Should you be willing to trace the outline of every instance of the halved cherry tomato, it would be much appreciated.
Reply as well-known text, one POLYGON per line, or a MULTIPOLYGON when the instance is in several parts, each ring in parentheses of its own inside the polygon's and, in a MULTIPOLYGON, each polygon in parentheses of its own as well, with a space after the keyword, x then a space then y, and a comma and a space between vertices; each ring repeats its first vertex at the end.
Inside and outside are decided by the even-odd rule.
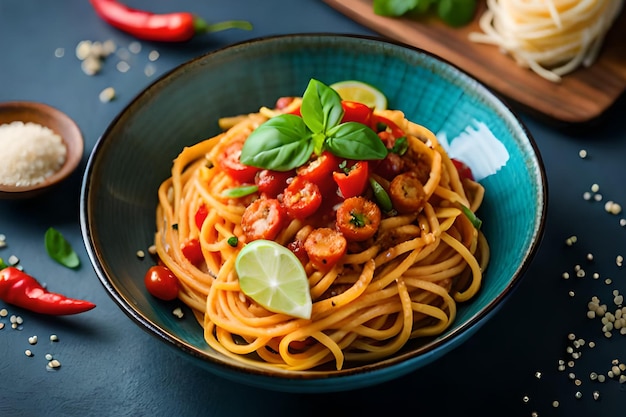
POLYGON ((228 145, 218 157, 217 163, 221 169, 227 173, 232 178, 240 183, 252 183, 259 168, 246 165, 240 162, 240 157, 243 145, 243 141, 237 141, 228 145))
POLYGON ((347 199, 348 198, 361 195, 364 191, 368 183, 368 178, 369 170, 367 161, 346 161, 347 166, 343 172, 337 171, 333 173, 333 179, 338 186, 342 196, 347 199))
POLYGON ((336 228, 343 234, 347 240, 354 241, 363 241, 368 239, 374 235, 380 226, 381 220, 381 213, 380 209, 376 203, 363 197, 353 197, 345 200, 337 210, 336 221, 336 228))
POLYGON ((308 261, 308 256, 304 248, 304 243, 301 239, 297 239, 287 244, 287 248, 293 252, 303 265, 305 265, 308 261))
POLYGON ((256 174, 255 183, 258 187, 259 192, 269 198, 276 198, 281 193, 282 193, 287 186, 288 179, 293 177, 296 175, 294 171, 288 171, 286 172, 263 169, 256 174))
POLYGON ((388 129, 395 139, 406 136, 405 132, 395 123, 389 119, 384 117, 377 114, 372 114, 370 121, 370 126, 373 130, 377 132, 381 132, 388 129))
POLYGON ((199 240, 200 239, 194 238, 181 243, 181 250, 183 254, 193 265, 197 265, 203 261, 204 261, 204 258, 199 240))
POLYGON ((201 229, 205 219, 207 218, 208 214, 208 209, 206 205, 202 203, 196 212, 194 219, 196 225, 198 229, 201 229))
POLYGON ((393 204, 393 206, 399 213, 418 213, 423 207, 427 198, 422 184, 414 172, 406 172, 395 177, 390 184, 389 189, 389 194, 393 204))
POLYGON ((470 167, 463 162, 457 159, 453 158, 451 158, 452 163, 454 164, 461 179, 462 180, 466 178, 471 180, 474 181, 474 177, 470 167))
POLYGON ((288 213, 292 218, 303 219, 310 216, 315 213, 322 203, 322 195, 319 188, 315 183, 306 180, 300 176, 296 176, 291 183, 285 190, 283 198, 283 203, 288 213))
POLYGON ((266 239, 273 240, 281 230, 286 220, 286 215, 283 208, 277 199, 265 198, 261 198, 256 200, 246 207, 242 216, 241 225, 243 231, 248 241, 260 239, 266 239))
POLYGON ((365 104, 357 102, 344 100, 341 103, 344 110, 344 114, 341 122, 356 122, 364 124, 369 126, 373 110, 365 104))
POLYGON ((297 174, 304 179, 319 185, 323 184, 330 179, 330 177, 336 169, 338 169, 341 159, 327 151, 323 151, 321 155, 313 159, 305 165, 297 169, 297 174))
POLYGON ((338 231, 328 228, 317 228, 310 233, 305 240, 304 245, 305 250, 314 268, 323 271, 330 270, 343 256, 347 250, 347 242, 343 234, 338 231))
POLYGON ((160 265, 156 265, 149 268, 144 277, 144 284, 148 292, 153 296, 162 300, 169 301, 177 298, 179 290, 179 283, 178 278, 174 275, 170 269, 165 266, 160 265))

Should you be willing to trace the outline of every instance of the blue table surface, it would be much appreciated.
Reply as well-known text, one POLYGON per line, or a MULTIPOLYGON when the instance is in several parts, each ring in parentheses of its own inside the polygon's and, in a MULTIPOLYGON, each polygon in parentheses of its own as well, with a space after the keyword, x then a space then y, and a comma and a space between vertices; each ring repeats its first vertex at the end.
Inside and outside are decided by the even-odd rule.
POLYGON ((200 54, 254 37, 301 32, 329 32, 377 35, 318 0, 289 0, 171 1, 126 0, 127 5, 159 12, 187 10, 212 20, 243 19, 254 23, 253 31, 230 30, 175 45, 141 42, 142 50, 129 56, 130 69, 124 73, 115 68, 119 59, 109 56, 98 76, 85 75, 74 52, 81 40, 103 41, 111 39, 121 48, 128 48, 134 39, 98 20, 88 1, 0 0, 0 101, 27 100, 48 103, 75 119, 86 139, 83 161, 77 172, 54 192, 26 201, 0 201, 0 234, 6 235, 7 247, 0 249, 2 259, 14 254, 33 276, 54 278, 55 289, 96 302, 97 308, 81 315, 62 318, 40 316, 0 302, 0 307, 24 319, 19 329, 12 329, 8 317, 0 317, 5 326, 0 331, 0 416, 258 416, 379 415, 401 408, 419 416, 601 416, 623 416, 626 403, 626 384, 613 377, 602 383, 591 379, 590 373, 607 374, 614 362, 626 362, 626 337, 614 332, 611 338, 604 337, 600 320, 587 318, 587 304, 594 295, 614 310, 613 291, 626 292, 626 275, 616 259, 626 253, 626 229, 619 223, 624 214, 608 214, 604 206, 608 200, 625 205, 626 103, 621 99, 599 121, 587 126, 563 126, 520 111, 521 117, 535 139, 545 163, 549 185, 549 203, 545 237, 522 282, 507 304, 472 338, 445 357, 409 375, 384 384, 355 391, 319 395, 283 393, 254 388, 224 380, 194 366, 132 322, 109 297, 95 275, 84 248, 79 225, 80 184, 87 158, 99 135, 136 94, 166 72, 200 54), (46 256, 42 236, 50 226, 62 232, 77 251, 83 265, 76 271, 62 267, 46 256), (110 86, 115 88, 118 98, 105 104, 98 99, 99 92, 110 86), (585 340, 578 359, 572 359, 570 335, 585 340), (160 53, 153 76, 144 73, 150 51, 160 53), (46 352, 62 362, 59 370, 47 370, 46 352), (602 201, 582 198, 597 183, 602 201), (587 273, 584 277, 575 277, 576 264, 587 273), (40 338, 36 345, 28 344, 30 335, 40 338), (574 245, 565 244, 570 236, 578 237, 574 245), (57 334, 58 342, 49 341, 50 334, 57 334), (31 349, 35 356, 26 357, 25 349, 31 349), (565 370, 558 369, 560 360, 565 361, 565 370), (580 158, 580 150, 586 150, 587 158, 580 158), (565 271, 573 277, 564 280, 565 271))

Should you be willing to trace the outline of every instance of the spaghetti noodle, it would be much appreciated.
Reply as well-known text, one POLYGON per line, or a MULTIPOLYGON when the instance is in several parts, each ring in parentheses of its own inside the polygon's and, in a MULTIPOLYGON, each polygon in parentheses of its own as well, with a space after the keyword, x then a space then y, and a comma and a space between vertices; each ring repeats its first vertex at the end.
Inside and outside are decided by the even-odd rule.
POLYGON ((595 61, 607 33, 622 9, 623 0, 487 0, 487 8, 478 23, 483 33, 470 33, 469 39, 476 42, 492 44, 500 47, 502 51, 511 55, 520 66, 527 67, 545 79, 555 82, 561 81, 561 77, 573 71, 582 65, 588 67, 595 61))
MULTIPOLYGON (((258 191, 239 197, 225 197, 225 191, 242 186, 216 163, 230 144, 243 141, 268 118, 291 111, 300 104, 297 98, 289 106, 278 109, 263 108, 257 113, 222 120, 225 132, 183 150, 174 161, 170 177, 159 187, 155 242, 159 258, 179 278, 181 287, 179 298, 190 307, 203 327, 205 340, 214 350, 259 367, 275 367, 292 370, 310 370, 329 363, 339 370, 353 362, 368 362, 387 357, 401 349, 409 339, 434 337, 443 333, 455 319, 457 304, 472 299, 480 289, 483 271, 488 263, 489 248, 483 235, 463 212, 463 206, 474 212, 480 207, 484 193, 483 187, 469 178, 461 178, 454 164, 429 130, 406 119, 400 111, 386 110, 373 113, 388 123, 378 135, 383 139, 393 125, 402 131, 409 147, 401 158, 406 170, 414 171, 423 183, 424 197, 422 207, 414 212, 384 213, 375 235, 364 240, 348 242, 347 251, 338 262, 326 269, 317 269, 304 253, 301 244, 317 227, 335 228, 333 216, 337 205, 326 207, 306 218, 290 218, 273 240, 294 250, 305 264, 313 305, 310 320, 269 312, 241 292, 234 266, 237 253, 250 240, 241 224, 247 205, 267 197, 258 191), (183 249, 188 241, 199 241, 202 256, 199 262, 190 260, 183 249), (203 219, 197 222, 200 211, 203 219)), ((369 173, 388 191, 392 180, 372 168, 369 173)), ((374 200, 369 187, 363 194, 365 199, 374 200)))

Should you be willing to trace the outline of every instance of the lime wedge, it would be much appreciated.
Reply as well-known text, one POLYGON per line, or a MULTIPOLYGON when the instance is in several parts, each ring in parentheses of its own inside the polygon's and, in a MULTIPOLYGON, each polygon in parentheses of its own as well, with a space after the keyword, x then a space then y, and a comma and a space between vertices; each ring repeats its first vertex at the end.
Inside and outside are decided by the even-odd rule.
POLYGON ((235 268, 238 275, 241 290, 249 297, 268 310, 277 313, 281 313, 300 318, 309 319, 311 315, 312 303, 307 275, 301 263, 294 253, 285 247, 273 241, 260 239, 250 242, 240 251, 235 262, 235 268))
POLYGON ((385 110, 387 107, 387 98, 381 91, 369 84, 355 80, 347 80, 332 84, 330 87, 336 91, 343 100, 360 102, 376 109, 377 110, 385 110))

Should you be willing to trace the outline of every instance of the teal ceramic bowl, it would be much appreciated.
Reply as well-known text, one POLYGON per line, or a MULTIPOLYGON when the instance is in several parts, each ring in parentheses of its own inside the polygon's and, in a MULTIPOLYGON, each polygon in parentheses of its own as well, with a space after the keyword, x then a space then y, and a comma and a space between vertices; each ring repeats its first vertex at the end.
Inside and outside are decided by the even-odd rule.
POLYGON ((297 392, 323 392, 355 389, 380 383, 402 376, 436 360, 446 361, 444 355, 464 342, 495 314, 516 288, 536 251, 543 233, 547 200, 547 187, 543 164, 535 143, 518 117, 493 93, 461 70, 424 51, 375 38, 326 34, 302 34, 258 39, 238 44, 200 56, 164 75, 137 96, 110 124, 91 153, 82 184, 81 207, 82 234, 93 266, 103 286, 120 308, 138 325, 194 363, 220 376, 246 384, 275 390, 297 392), (204 342, 202 330, 189 311, 181 321, 172 315, 172 308, 180 303, 161 303, 146 292, 142 281, 150 258, 138 259, 137 250, 146 250, 153 241, 157 187, 168 176, 172 161, 183 147, 219 133, 217 118, 256 111, 260 106, 273 104, 279 96, 301 95, 312 77, 328 84, 354 78, 374 85, 386 94, 390 107, 404 111, 407 117, 427 127, 438 135, 451 154, 467 161, 486 188, 485 200, 478 214, 483 221, 483 229, 491 246, 491 258, 482 289, 476 298, 461 306, 454 324, 441 336, 429 341, 414 341, 394 356, 383 361, 337 371, 273 372, 251 368, 215 352, 204 342))

